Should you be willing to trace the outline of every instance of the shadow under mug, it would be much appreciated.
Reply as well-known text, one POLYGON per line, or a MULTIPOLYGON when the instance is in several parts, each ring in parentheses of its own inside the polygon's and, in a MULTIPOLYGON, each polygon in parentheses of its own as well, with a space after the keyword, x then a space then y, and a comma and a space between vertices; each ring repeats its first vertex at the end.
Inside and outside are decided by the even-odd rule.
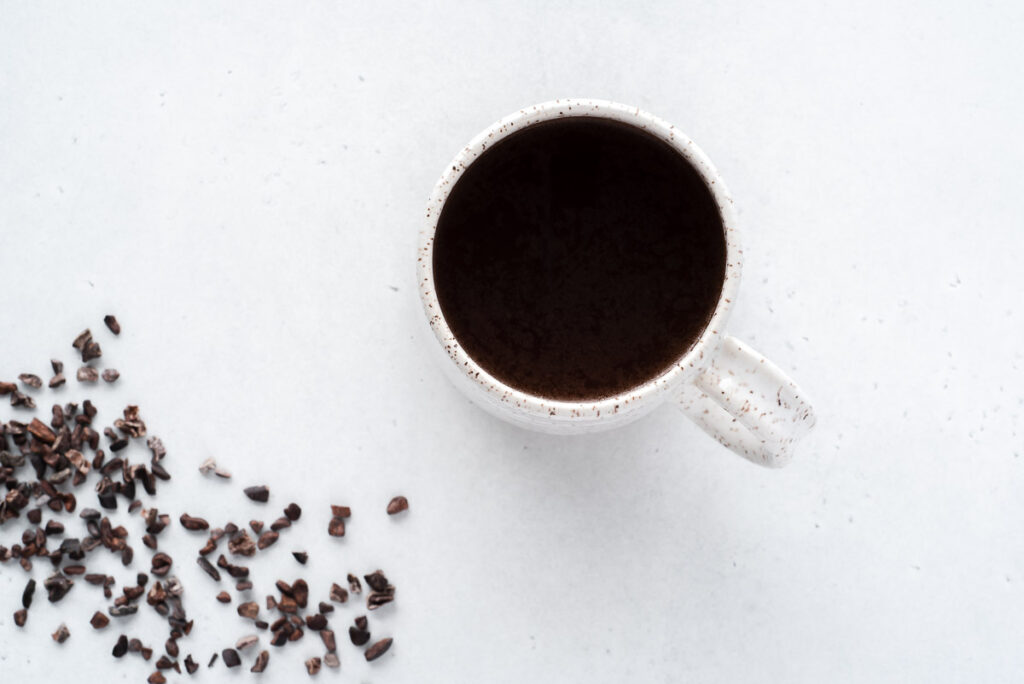
POLYGON ((641 417, 665 402, 674 403, 691 419, 723 445, 752 462, 773 468, 787 464, 797 441, 810 431, 816 419, 806 396, 789 377, 755 350, 725 333, 725 324, 738 292, 742 258, 732 200, 713 164, 691 140, 669 123, 633 107, 602 100, 562 99, 535 105, 505 117, 476 136, 447 167, 431 194, 419 240, 417 260, 418 287, 426 316, 448 377, 473 401, 496 416, 529 429, 558 434, 582 433, 614 428, 641 417), (705 330, 687 352, 657 376, 625 392, 596 400, 558 401, 526 393, 496 379, 472 359, 453 334, 444 317, 435 290, 433 272, 433 243, 438 221, 450 191, 473 161, 501 139, 530 125, 563 117, 602 117, 635 126, 662 139, 684 157, 702 178, 719 209, 726 241, 726 269, 721 294, 705 330))

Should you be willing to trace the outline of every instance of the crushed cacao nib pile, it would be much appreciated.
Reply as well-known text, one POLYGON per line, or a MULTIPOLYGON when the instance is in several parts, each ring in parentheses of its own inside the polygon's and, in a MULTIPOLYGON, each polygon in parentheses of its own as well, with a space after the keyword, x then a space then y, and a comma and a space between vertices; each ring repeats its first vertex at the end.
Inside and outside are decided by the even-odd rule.
MULTIPOLYGON (((44 593, 48 602, 57 604, 72 591, 95 591, 96 609, 91 616, 69 616, 51 629, 55 645, 73 638, 105 640, 114 659, 139 657, 156 667, 146 680, 151 684, 165 683, 169 676, 192 675, 202 666, 245 667, 258 674, 270 667, 271 652, 307 638, 319 639, 322 653, 303 662, 308 675, 343 666, 331 620, 336 607, 360 601, 366 583, 365 611, 375 611, 395 601, 396 590, 382 570, 346 575, 347 588, 336 582, 315 594, 304 579, 274 580, 274 590, 258 602, 247 559, 270 552, 291 527, 303 523, 303 509, 292 502, 279 511, 241 525, 228 521, 218 525, 188 511, 174 510, 172 502, 155 506, 161 482, 172 478, 166 464, 168 452, 160 438, 150 433, 139 405, 121 407, 113 421, 90 400, 53 404, 42 419, 35 412, 46 391, 66 385, 63 361, 53 358, 49 380, 32 373, 20 373, 16 382, 0 378, 0 396, 8 396, 17 418, 0 423, 0 573, 22 571, 27 577, 12 621, 19 628, 28 622, 37 593, 44 593), (194 622, 186 610, 185 588, 174 572, 181 562, 196 563, 220 592, 197 590, 190 593, 233 607, 241 623, 238 638, 228 644, 190 643, 194 622), (117 623, 141 610, 153 610, 166 621, 166 634, 127 634, 117 623), (119 586, 114 577, 89 570, 89 561, 98 554, 112 554, 126 568, 143 567, 130 582, 119 586), (161 536, 176 532, 196 537, 196 558, 179 561, 160 549, 161 536), (141 517, 144 533, 133 538, 125 524, 130 516, 141 517), (128 455, 139 451, 146 455, 141 461, 128 455), (147 506, 138 496, 144 492, 149 497, 147 506)), ((98 367, 104 350, 88 328, 71 342, 81 362, 72 376, 84 390, 99 382, 114 383, 121 377, 117 369, 98 367)), ((350 643, 368 662, 383 657, 393 645, 392 637, 371 640, 371 625, 365 613, 346 621, 350 643)), ((326 530, 329 536, 343 537, 352 511, 346 505, 331 505, 326 530)), ((272 490, 263 484, 244 487, 238 495, 261 507, 269 504, 272 490)), ((231 480, 232 474, 208 458, 199 467, 199 473, 231 480)), ((311 557, 305 550, 279 554, 292 569, 306 564, 311 557)), ((385 507, 387 516, 402 514, 410 508, 405 496, 395 496, 385 507)), ((110 314, 103 321, 112 336, 121 335, 121 324, 110 314)))

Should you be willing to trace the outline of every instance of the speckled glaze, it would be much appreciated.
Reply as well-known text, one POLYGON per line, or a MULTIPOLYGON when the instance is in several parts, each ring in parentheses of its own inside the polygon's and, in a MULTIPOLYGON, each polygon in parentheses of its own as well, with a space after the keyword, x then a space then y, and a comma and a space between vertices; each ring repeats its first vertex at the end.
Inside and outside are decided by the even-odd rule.
POLYGON ((783 466, 791 457, 793 444, 813 426, 814 418, 809 404, 791 380, 759 354, 723 333, 739 284, 742 260, 732 199, 709 159, 688 137, 672 125, 637 108, 601 100, 565 99, 535 105, 503 118, 475 137, 446 168, 430 196, 418 247, 417 264, 419 290, 429 326, 439 345, 431 345, 449 360, 442 362, 448 376, 475 402, 496 416, 531 429, 562 434, 588 432, 613 428, 641 417, 666 401, 672 401, 718 441, 749 460, 767 466, 783 466), (555 401, 521 392, 492 377, 466 353, 444 319, 433 285, 433 245, 437 222, 449 193, 468 166, 499 139, 533 124, 560 117, 601 117, 633 125, 661 138, 684 156, 703 178, 720 210, 726 241, 726 270, 721 296, 704 333, 688 352, 660 375, 627 392, 594 401, 578 402, 555 401))

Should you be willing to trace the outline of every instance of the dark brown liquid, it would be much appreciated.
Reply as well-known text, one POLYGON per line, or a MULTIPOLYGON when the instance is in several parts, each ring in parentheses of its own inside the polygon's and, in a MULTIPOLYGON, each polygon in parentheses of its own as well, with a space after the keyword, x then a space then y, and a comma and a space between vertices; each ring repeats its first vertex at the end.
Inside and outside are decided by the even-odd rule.
POLYGON ((703 331, 720 296, 725 270, 725 242, 721 219, 713 198, 697 172, 671 146, 637 128, 605 119, 571 117, 534 125, 504 138, 475 160, 456 183, 442 210, 435 237, 433 264, 437 296, 448 324, 469 355, 495 378, 527 393, 560 400, 596 399, 623 392, 659 375, 691 347, 703 331))

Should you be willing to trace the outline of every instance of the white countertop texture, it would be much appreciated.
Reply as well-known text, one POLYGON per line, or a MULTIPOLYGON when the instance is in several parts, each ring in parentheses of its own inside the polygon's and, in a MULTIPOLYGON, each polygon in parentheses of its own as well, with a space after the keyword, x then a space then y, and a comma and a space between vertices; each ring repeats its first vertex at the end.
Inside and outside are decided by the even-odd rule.
MULTIPOLYGON (((1019 2, 637 2, 571 1, 366 3, 182 2, 22 3, 0 0, 0 262, 3 272, 0 380, 28 371, 49 378, 49 358, 61 358, 74 373, 72 338, 88 325, 122 378, 115 386, 34 392, 45 420, 51 403, 93 398, 106 426, 131 402, 166 445, 172 479, 146 507, 234 522, 275 518, 290 500, 303 505, 304 517, 252 568, 259 602, 277 578, 306 577, 317 601, 345 574, 383 568, 397 588, 397 602, 369 615, 373 638, 394 637, 392 652, 370 665, 347 639, 347 626, 365 610, 349 604, 332 613, 342 668, 320 672, 318 680, 366 684, 708 682, 1020 682, 1024 668, 1024 309, 1024 51, 1024 5, 1019 2), (604 98, 635 105, 673 122, 709 153, 735 197, 745 254, 743 281, 729 329, 790 372, 814 399, 819 423, 785 470, 764 470, 732 456, 669 406, 615 432, 571 438, 526 432, 489 417, 449 385, 420 336, 414 261, 426 198, 447 161, 477 132, 520 107, 559 97, 604 98), (326 536, 330 502, 354 508, 343 540, 326 536), (229 482, 201 477, 197 465, 211 455, 235 476, 229 482), (412 509, 401 519, 384 515, 385 504, 396 493, 408 496, 412 509), (266 506, 247 501, 240 488, 265 482, 273 492, 266 506), (106 313, 117 314, 124 332, 114 339, 101 324, 106 313), (290 558, 294 549, 310 552, 305 568, 290 558)), ((0 566, 0 680, 145 681, 167 633, 150 608, 97 634, 87 620, 104 605, 100 590, 79 580, 64 602, 50 605, 40 587, 24 630, 12 625, 26 575, 13 561, 0 566), (108 654, 120 631, 159 649, 151 662, 108 654), (49 636, 63 620, 73 635, 59 647, 49 636)), ((214 597, 219 588, 191 560, 202 540, 174 523, 159 542, 173 557, 196 628, 179 646, 203 663, 195 682, 250 680, 251 650, 238 670, 206 669, 208 656, 254 630, 214 597)), ((324 653, 315 634, 281 649, 272 650, 264 683, 305 681, 304 659, 324 653)), ((149 568, 140 519, 131 520, 137 562, 130 572, 100 549, 89 567, 127 579, 149 568)), ((0 529, 0 544, 19 543, 23 520, 0 529)), ((0 420, 26 417, 3 402, 0 420)), ((144 447, 132 446, 129 457, 148 461, 144 447)), ((97 505, 86 487, 78 506, 97 505)))

